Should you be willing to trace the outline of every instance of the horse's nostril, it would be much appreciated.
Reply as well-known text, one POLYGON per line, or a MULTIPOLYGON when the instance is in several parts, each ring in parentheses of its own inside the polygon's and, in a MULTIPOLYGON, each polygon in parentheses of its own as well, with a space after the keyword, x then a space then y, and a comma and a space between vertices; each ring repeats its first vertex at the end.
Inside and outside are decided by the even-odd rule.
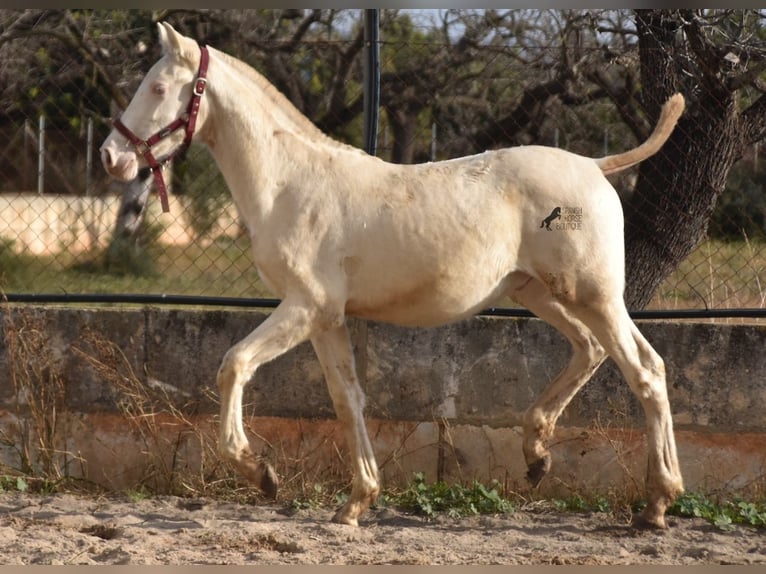
POLYGON ((104 164, 107 168, 109 168, 113 167, 113 159, 111 154, 109 150, 105 148, 103 149, 102 150, 102 160, 104 164))

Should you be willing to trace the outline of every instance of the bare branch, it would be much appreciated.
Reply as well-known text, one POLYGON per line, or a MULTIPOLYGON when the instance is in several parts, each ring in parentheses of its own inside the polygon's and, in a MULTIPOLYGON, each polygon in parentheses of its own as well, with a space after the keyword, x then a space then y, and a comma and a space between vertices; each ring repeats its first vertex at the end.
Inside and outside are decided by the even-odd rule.
POLYGON ((761 95, 754 103, 741 113, 741 124, 743 131, 743 140, 744 145, 750 145, 761 141, 766 138, 766 95, 761 95))
POLYGON ((101 62, 98 49, 93 45, 88 43, 86 35, 80 31, 77 22, 73 19, 70 11, 66 10, 64 14, 66 28, 69 33, 67 42, 74 46, 85 59, 92 65, 99 75, 103 78, 111 96, 115 102, 121 109, 125 109, 129 103, 127 96, 119 89, 117 81, 101 62))

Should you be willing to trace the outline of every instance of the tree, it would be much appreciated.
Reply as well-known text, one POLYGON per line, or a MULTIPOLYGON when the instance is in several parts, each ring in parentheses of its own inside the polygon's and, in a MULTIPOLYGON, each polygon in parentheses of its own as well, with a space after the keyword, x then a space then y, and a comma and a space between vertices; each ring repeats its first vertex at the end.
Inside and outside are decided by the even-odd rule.
POLYGON ((754 11, 715 10, 636 10, 636 17, 642 85, 641 99, 655 117, 662 101, 674 91, 681 90, 688 99, 688 110, 662 152, 641 166, 636 191, 626 203, 626 300, 631 308, 643 308, 661 282, 704 238, 717 200, 723 191, 730 169, 744 155, 746 148, 766 137, 766 83, 761 79, 765 70, 766 43, 759 37, 764 15, 754 11))
POLYGON ((208 41, 248 62, 260 71, 323 131, 351 143, 361 143, 361 130, 348 131, 349 126, 361 115, 363 107, 362 68, 359 56, 363 46, 363 32, 359 10, 290 9, 280 10, 212 11, 204 14, 204 18, 215 24, 211 29, 218 30, 218 36, 208 41), (226 38, 221 38, 221 30, 227 30, 226 38))
POLYGON ((106 136, 110 128, 107 121, 115 108, 124 107, 146 60, 145 22, 148 14, 137 11, 112 11, 107 13, 85 10, 1 10, 0 15, 0 57, 5 62, 0 72, 0 130, 7 143, 1 151, 0 170, 4 177, 4 185, 14 189, 23 189, 30 184, 20 171, 25 164, 34 165, 25 155, 33 153, 33 146, 23 144, 36 136, 33 130, 24 128, 26 121, 35 126, 39 116, 46 118, 46 138, 49 170, 46 179, 52 191, 81 193, 84 187, 86 133, 89 119, 94 122, 94 141, 106 136))

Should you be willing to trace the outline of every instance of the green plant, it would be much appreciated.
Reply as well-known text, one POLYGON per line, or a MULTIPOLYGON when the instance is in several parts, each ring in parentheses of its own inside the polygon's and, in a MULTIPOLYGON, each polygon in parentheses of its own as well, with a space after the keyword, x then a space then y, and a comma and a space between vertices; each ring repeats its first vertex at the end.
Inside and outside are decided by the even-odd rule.
POLYGON ((619 506, 620 500, 613 501, 608 497, 601 494, 597 494, 588 498, 578 493, 574 493, 565 498, 555 498, 551 500, 553 507, 560 512, 572 511, 577 512, 595 512, 606 513, 613 512, 616 506, 619 506))
POLYGON ((454 518, 469 515, 495 513, 511 513, 515 508, 512 502, 502 497, 497 490, 498 484, 494 481, 488 487, 475 480, 467 487, 456 484, 450 485, 443 481, 439 481, 428 484, 423 473, 416 473, 412 481, 402 493, 389 499, 391 503, 416 513, 431 517, 443 512, 454 518))
POLYGON ((25 492, 29 487, 26 479, 22 476, 9 476, 0 476, 0 492, 13 492, 11 491, 25 492))
POLYGON ((327 502, 327 497, 324 486, 320 483, 314 483, 310 491, 307 496, 299 496, 291 500, 290 505, 294 510, 314 509, 324 506, 327 502))
POLYGON ((732 530, 736 524, 740 524, 759 528, 766 527, 766 501, 757 502, 740 500, 724 500, 719 502, 702 493, 689 492, 681 495, 668 510, 668 514, 685 517, 695 517, 702 518, 713 524, 720 529, 725 531, 732 530))
POLYGON ((766 526, 766 503, 757 504, 753 502, 740 501, 736 503, 738 510, 738 516, 742 519, 743 523, 753 526, 763 527, 766 526))
POLYGON ((4 257, 8 254, 14 254, 14 246, 15 242, 14 240, 2 237, 0 240, 0 258, 4 257))
POLYGON ((35 256, 10 252, 0 253, 0 286, 6 293, 159 293, 195 295, 265 297, 272 296, 262 283, 253 265, 247 236, 229 240, 219 239, 208 244, 197 242, 186 245, 156 245, 157 255, 153 262, 158 272, 153 274, 121 274, 106 271, 100 261, 102 251, 86 254, 70 253, 59 253, 55 255, 35 256))
POLYGON ((137 237, 115 236, 100 259, 100 270, 111 275, 124 276, 154 277, 158 275, 157 262, 161 251, 157 244, 162 233, 162 226, 155 224, 149 224, 145 218, 137 232, 137 237))
POLYGON ((20 276, 25 277, 29 276, 28 271, 30 267, 34 267, 37 258, 16 250, 15 245, 16 242, 10 239, 0 238, 0 285, 5 291, 9 291, 8 287, 15 278, 20 276))
POLYGON ((127 498, 133 502, 141 502, 139 501, 150 499, 152 495, 147 489, 140 485, 136 488, 127 489, 124 493, 127 498))
POLYGON ((155 278, 159 276, 157 263, 162 251, 158 243, 163 230, 162 225, 149 223, 145 217, 134 235, 130 236, 114 234, 109 244, 105 249, 95 248, 88 253, 83 255, 82 259, 75 260, 69 267, 74 272, 93 275, 101 274, 106 276, 135 278, 140 277, 155 278))
POLYGON ((713 238, 738 239, 744 234, 754 238, 766 238, 766 198, 763 193, 763 189, 766 182, 766 170, 754 166, 752 162, 744 161, 732 167, 726 182, 726 188, 717 201, 715 209, 710 221, 709 232, 713 238))

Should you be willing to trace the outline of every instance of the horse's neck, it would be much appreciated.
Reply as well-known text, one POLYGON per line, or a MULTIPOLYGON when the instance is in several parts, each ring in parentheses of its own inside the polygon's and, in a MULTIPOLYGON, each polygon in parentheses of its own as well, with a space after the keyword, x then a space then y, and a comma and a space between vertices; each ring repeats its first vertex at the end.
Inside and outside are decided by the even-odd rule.
POLYGON ((259 74, 242 63, 218 52, 210 68, 210 107, 212 133, 208 135, 207 142, 228 184, 236 202, 245 217, 262 215, 268 210, 279 183, 288 180, 296 164, 320 160, 323 151, 341 148, 351 148, 333 140, 323 134, 270 84, 259 74))

